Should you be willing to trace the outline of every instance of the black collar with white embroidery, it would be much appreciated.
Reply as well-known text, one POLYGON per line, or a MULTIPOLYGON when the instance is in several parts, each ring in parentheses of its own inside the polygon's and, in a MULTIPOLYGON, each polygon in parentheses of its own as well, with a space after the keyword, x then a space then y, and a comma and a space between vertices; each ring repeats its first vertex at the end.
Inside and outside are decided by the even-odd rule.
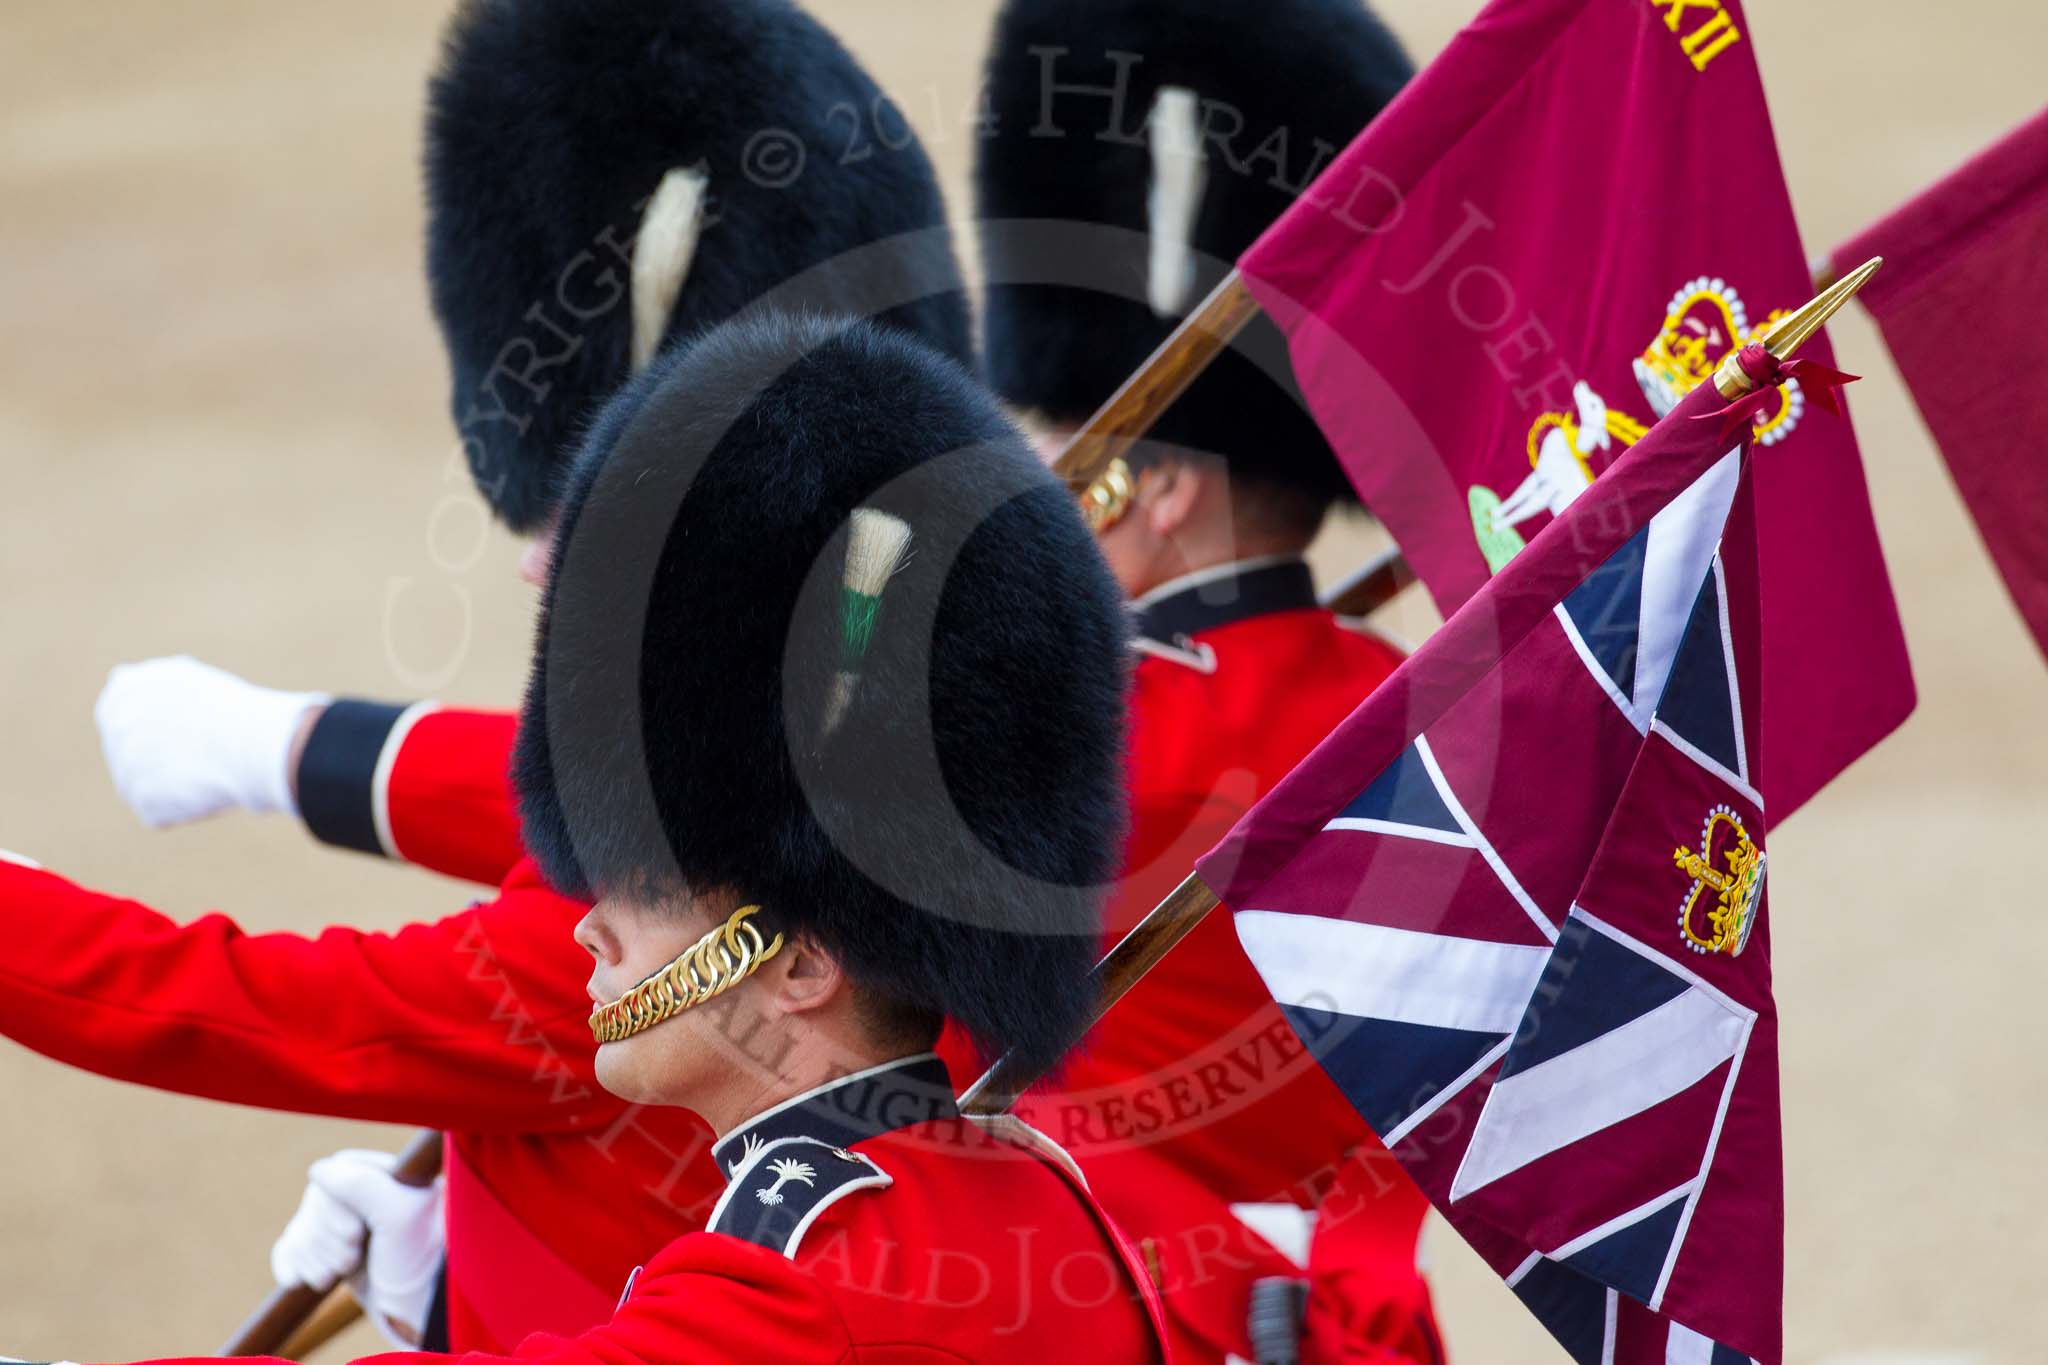
POLYGON ((1311 572, 1305 562, 1297 558, 1242 562, 1192 574, 1132 603, 1133 623, 1137 635, 1165 643, 1190 639, 1206 631, 1258 616, 1319 605, 1311 572))
POLYGON ((956 1117, 959 1113, 947 1068, 935 1054, 927 1052, 856 1072, 785 1101, 751 1118, 718 1140, 712 1152, 722 1170, 730 1174, 750 1149, 785 1138, 802 1137, 842 1148, 919 1123, 956 1117))

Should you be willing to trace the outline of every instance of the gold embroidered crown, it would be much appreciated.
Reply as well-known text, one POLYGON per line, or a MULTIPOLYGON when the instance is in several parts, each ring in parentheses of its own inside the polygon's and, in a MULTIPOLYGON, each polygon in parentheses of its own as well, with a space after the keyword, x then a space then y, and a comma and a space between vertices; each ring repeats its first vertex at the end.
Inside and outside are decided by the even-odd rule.
POLYGON ((1711 809, 1703 824, 1698 853, 1682 846, 1674 851, 1674 864, 1692 880, 1676 917, 1682 940, 1696 954, 1724 953, 1738 956, 1747 946, 1761 906, 1767 854, 1757 847, 1732 808, 1722 803, 1711 809), (1703 898, 1711 891, 1714 900, 1703 906, 1703 898))
POLYGON ((1695 388, 1709 379, 1723 356, 1743 345, 1749 330, 1746 307, 1737 291, 1723 278, 1702 276, 1685 284, 1672 297, 1661 332, 1635 363, 1635 371, 1648 399, 1665 413, 1695 388))
MULTIPOLYGON (((1712 375, 1721 362, 1751 342, 1761 341, 1773 326, 1793 313, 1789 308, 1776 310, 1753 330, 1749 327, 1746 307, 1737 291, 1722 278, 1699 277, 1679 289, 1670 303, 1662 331, 1633 364, 1640 387, 1661 416, 1712 375)), ((1780 401, 1757 426, 1755 442, 1770 447, 1790 435, 1802 419, 1807 401, 1797 381, 1788 381, 1779 387, 1780 401)))

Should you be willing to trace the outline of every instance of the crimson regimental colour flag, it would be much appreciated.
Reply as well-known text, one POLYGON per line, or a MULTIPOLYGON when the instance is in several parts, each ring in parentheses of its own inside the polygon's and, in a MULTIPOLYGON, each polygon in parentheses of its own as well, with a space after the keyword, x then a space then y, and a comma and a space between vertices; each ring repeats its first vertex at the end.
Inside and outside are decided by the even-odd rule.
POLYGON ((2048 341, 2038 321, 2048 301, 2048 108, 1832 254, 1831 269, 1841 274, 1873 255, 1884 255, 1886 267, 1858 297, 1877 322, 2020 613, 2044 654, 2048 654, 2048 403, 2048 341))
POLYGON ((1754 780, 1761 730, 1755 509, 1750 475, 1789 453, 1729 451, 1712 384, 1698 388, 1490 580, 1197 867, 1232 913, 1241 943, 1305 1043, 1426 1193, 1582 1365, 1717 1365, 1780 1358, 1783 1209, 1775 1024, 1764 904, 1765 818, 1754 780))
MULTIPOLYGON (((1293 369, 1312 410, 1370 509, 1384 522, 1448 616, 1756 329, 1812 293, 1743 11, 1737 0, 1493 0, 1239 262, 1251 293, 1287 334, 1293 369)), ((1763 789, 1780 821, 1903 720, 1914 704, 1906 652, 1851 426, 1819 412, 1795 382, 1764 417, 1758 441, 1775 456, 1756 471, 1763 634, 1762 686, 1770 701, 1763 789)), ((1802 354, 1827 363, 1825 340, 1815 339, 1802 354)))

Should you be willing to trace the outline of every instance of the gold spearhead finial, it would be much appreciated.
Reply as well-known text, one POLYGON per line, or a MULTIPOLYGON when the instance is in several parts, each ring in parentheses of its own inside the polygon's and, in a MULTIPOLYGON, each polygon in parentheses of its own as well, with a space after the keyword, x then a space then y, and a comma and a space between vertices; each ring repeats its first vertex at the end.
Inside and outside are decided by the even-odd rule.
MULTIPOLYGON (((1883 264, 1883 257, 1874 257, 1832 284, 1802 307, 1771 325, 1761 327, 1749 338, 1752 343, 1760 339, 1766 351, 1777 361, 1787 360, 1853 298, 1883 264)), ((1731 351, 1722 361, 1715 374, 1716 387, 1725 398, 1736 399, 1750 392, 1757 386, 1742 369, 1738 359, 1739 351, 1731 351)))
POLYGON ((1807 304, 1769 329, 1765 341, 1765 347, 1775 359, 1785 360, 1824 326, 1827 321, 1844 306, 1883 265, 1883 257, 1874 257, 1829 286, 1807 304))

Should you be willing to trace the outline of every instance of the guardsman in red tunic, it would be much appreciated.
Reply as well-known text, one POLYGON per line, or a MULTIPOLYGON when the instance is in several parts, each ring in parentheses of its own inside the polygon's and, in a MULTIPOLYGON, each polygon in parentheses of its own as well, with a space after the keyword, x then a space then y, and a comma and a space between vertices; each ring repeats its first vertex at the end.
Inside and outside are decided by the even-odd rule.
MULTIPOLYGON (((0 915, 11 945, 0 971, 0 1032, 76 1065, 147 1085, 270 1107, 446 1129, 445 1190, 407 1191, 368 1153, 326 1159, 272 1259, 281 1279, 323 1286, 358 1270, 366 1224, 379 1231, 367 1292, 372 1311, 403 1338, 442 1319, 455 1348, 508 1349, 535 1328, 571 1332, 604 1319, 629 1268, 679 1230, 698 1225, 721 1185, 704 1126, 683 1111, 621 1104, 591 1080, 581 959, 568 936, 585 907, 555 893, 509 843, 487 874, 496 896, 452 918, 391 933, 245 934, 222 915, 178 925, 146 908, 10 865, 0 915)), ((771 295, 788 307, 878 316, 971 363, 970 328, 937 183, 920 148, 899 139, 854 167, 817 167, 791 182, 759 164, 758 134, 775 128, 815 150, 834 145, 836 106, 874 107, 881 92, 829 33, 784 0, 477 0, 459 7, 428 100, 429 283, 454 372, 453 409, 477 483, 506 521, 524 529, 545 523, 571 447, 598 404, 668 339, 693 334, 771 295)), ((310 698, 265 694, 181 661, 129 675, 168 724, 139 733, 132 692, 103 699, 104 740, 125 795, 156 822, 231 803, 290 808, 285 751, 310 698), (195 785, 160 780, 180 752, 205 764, 195 785)), ((313 783, 305 807, 328 830, 370 839, 378 825, 323 802, 313 783)), ((316 752, 329 753, 351 717, 340 707, 316 752)))
MULTIPOLYGON (((934 1045, 950 1019, 985 1057, 1005 1054, 1030 1069, 1056 1064, 1091 1015, 1093 957, 1122 822, 1120 747, 1127 668, 1121 596, 1068 495, 969 373, 900 333, 865 322, 770 316, 731 322, 661 360, 605 407, 569 476, 515 764, 528 841, 550 881, 594 902, 573 933, 586 952, 597 1080, 624 1102, 687 1108, 713 1130, 722 1190, 698 1230, 646 1243, 609 1320, 575 1335, 533 1335, 507 1355, 530 1362, 927 1362, 1164 1364, 1166 1327, 1144 1268, 1057 1144, 1015 1120, 963 1118, 934 1045)), ((602 1205, 615 1191, 597 1181, 582 1196, 602 1205)))
MULTIPOLYGON (((1355 0, 1283 0, 1254 9, 1210 2, 1166 8, 1109 0, 1019 1, 1004 9, 990 55, 989 115, 978 168, 991 372, 1001 392, 1058 431, 1076 426, 1406 78, 1408 63, 1388 34, 1355 0)), ((1252 1286, 1313 1271, 1305 1341, 1330 1357, 1436 1359, 1442 1355, 1415 1249, 1427 1204, 1311 1060, 1217 915, 1099 1028, 1063 1087, 1028 1100, 1033 1118, 1116 1174, 1102 1188, 1160 1271, 1183 1359, 1248 1356, 1252 1286)), ((1134 813, 1123 886, 1111 912, 1118 932, 1150 908, 1209 846, 1399 662, 1397 650, 1319 611, 1302 555, 1331 505, 1353 495, 1314 423, 1267 375, 1286 372, 1279 334, 1259 323, 1170 414, 1136 465, 1136 502, 1100 541, 1135 605, 1140 654, 1129 767, 1134 813)), ((294 782, 307 826, 324 840, 489 882, 522 855, 504 776, 515 733, 512 715, 295 697, 278 706, 302 724, 274 727, 262 767, 281 785, 294 782)), ((109 689, 136 716, 135 766, 171 792, 204 790, 208 760, 147 752, 173 725, 168 704, 179 683, 167 670, 109 689)), ((197 664, 154 665, 185 670, 227 729, 264 694, 197 664)))
MULTIPOLYGON (((988 58, 990 133, 977 144, 987 370, 998 393, 1042 422, 1051 445, 1082 423, 1221 279, 1231 264, 1400 88, 1412 69, 1398 44, 1360 0, 1189 0, 1007 0, 996 21, 988 58)), ((1295 1341, 1246 1340, 1255 1284, 1309 1275, 1304 1360, 1439 1359, 1441 1350, 1415 1252, 1427 1202, 1309 1055, 1237 944, 1228 914, 1214 914, 1100 1024, 1063 1080, 1019 1109, 1077 1153, 1120 1223, 1156 1256, 1184 1359, 1294 1348, 1295 1341)), ((1335 456, 1292 385, 1282 336, 1262 317, 1166 413, 1127 463, 1128 496, 1112 500, 1098 540, 1133 603, 1140 642, 1130 766, 1134 824, 1112 931, 1148 911, 1224 831, 1399 664, 1398 651, 1320 611, 1302 555, 1332 506, 1356 501, 1335 456)))

